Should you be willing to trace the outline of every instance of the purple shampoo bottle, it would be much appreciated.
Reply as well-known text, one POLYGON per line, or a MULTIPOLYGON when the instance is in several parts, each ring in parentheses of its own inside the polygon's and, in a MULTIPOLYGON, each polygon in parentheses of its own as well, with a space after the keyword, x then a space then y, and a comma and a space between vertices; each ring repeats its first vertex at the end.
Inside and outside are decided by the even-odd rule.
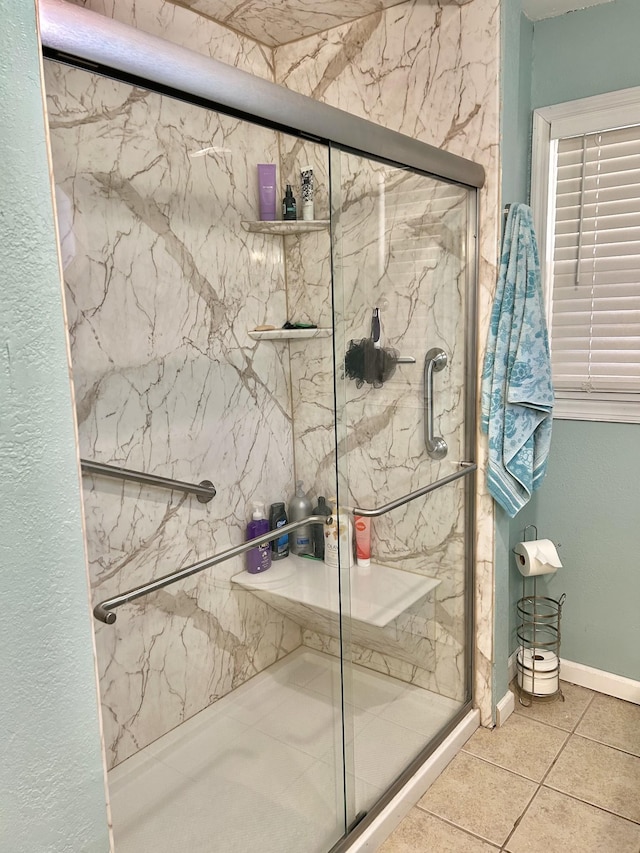
MULTIPOLYGON (((252 549, 246 552, 246 562, 247 572, 254 574, 265 571, 271 567, 271 544, 267 542, 252 549)), ((248 541, 270 531, 269 521, 264 514, 264 505, 260 503, 253 504, 252 520, 247 524, 246 535, 246 541, 248 541)))
POLYGON ((271 221, 276 220, 276 164, 258 164, 259 206, 260 220, 265 221, 271 221))

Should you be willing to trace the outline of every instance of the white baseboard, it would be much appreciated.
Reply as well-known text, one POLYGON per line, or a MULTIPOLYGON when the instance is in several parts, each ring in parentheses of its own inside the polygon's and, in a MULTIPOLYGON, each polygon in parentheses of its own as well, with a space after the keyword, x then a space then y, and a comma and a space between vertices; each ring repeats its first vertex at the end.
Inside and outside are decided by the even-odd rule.
MULTIPOLYGON (((560 663, 560 678, 565 681, 617 698, 640 705, 640 681, 621 676, 561 658, 560 663)), ((509 657, 508 664, 509 683, 516 677, 516 651, 509 657)))
POLYGON ((348 849, 348 853, 374 853, 384 841, 435 781, 480 725, 479 711, 475 709, 469 713, 390 802, 372 822, 354 841, 348 849))
POLYGON ((496 704, 496 726, 501 727, 515 710, 515 696, 509 689, 504 697, 496 704))
POLYGON ((638 681, 600 670, 577 663, 561 659, 560 674, 561 679, 580 686, 640 705, 640 681, 638 681))

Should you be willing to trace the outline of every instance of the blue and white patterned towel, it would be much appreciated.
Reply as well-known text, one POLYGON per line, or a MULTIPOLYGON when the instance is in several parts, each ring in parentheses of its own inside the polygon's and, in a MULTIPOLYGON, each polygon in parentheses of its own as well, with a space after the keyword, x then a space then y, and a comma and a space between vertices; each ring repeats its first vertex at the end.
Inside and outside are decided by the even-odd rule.
POLYGON ((553 396, 549 348, 537 245, 530 208, 523 204, 512 204, 507 219, 496 294, 492 312, 482 379, 482 431, 489 436, 489 462, 487 482, 489 492, 512 518, 526 503, 544 478, 551 439, 553 396))

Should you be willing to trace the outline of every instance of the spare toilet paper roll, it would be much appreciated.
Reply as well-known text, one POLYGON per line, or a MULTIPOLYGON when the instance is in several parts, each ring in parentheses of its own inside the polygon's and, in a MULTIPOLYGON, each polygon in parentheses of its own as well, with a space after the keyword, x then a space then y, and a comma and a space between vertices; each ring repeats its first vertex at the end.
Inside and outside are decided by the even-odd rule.
POLYGON ((558 668, 558 658, 555 652, 549 650, 537 648, 520 648, 517 653, 517 661, 524 667, 531 670, 535 669, 535 672, 547 673, 554 671, 558 668))
POLYGON ((523 576, 533 576, 553 573, 562 565, 555 546, 551 540, 543 539, 541 540, 532 540, 518 543, 514 549, 519 570, 523 576))
POLYGON ((519 687, 526 692, 533 695, 546 696, 556 693, 559 689, 559 668, 557 655, 552 651, 535 648, 521 648, 517 655, 517 674, 519 687))

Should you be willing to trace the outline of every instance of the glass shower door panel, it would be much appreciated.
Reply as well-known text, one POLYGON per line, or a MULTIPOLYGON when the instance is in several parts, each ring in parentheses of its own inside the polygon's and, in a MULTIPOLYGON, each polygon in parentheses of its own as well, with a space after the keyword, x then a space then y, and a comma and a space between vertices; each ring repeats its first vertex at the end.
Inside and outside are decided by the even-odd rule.
POLYGON ((365 813, 462 708, 469 697, 468 675, 470 667, 468 636, 469 622, 465 557, 468 522, 466 511, 470 478, 461 478, 406 506, 389 512, 388 521, 401 523, 410 515, 432 546, 420 552, 411 544, 406 548, 400 569, 394 555, 385 552, 385 543, 376 538, 369 570, 352 569, 350 587, 350 665, 344 678, 346 705, 354 720, 352 740, 348 747, 347 801, 357 814, 365 813))
MULTIPOLYGON (((335 469, 321 466, 334 441, 331 336, 284 340, 254 333, 255 326, 307 321, 332 329, 328 206, 328 156, 326 148, 81 70, 47 62, 46 78, 81 456, 99 462, 196 483, 211 478, 218 493, 208 504, 176 492, 96 476, 84 478, 84 502, 93 605, 243 542, 253 501, 288 503, 300 478, 312 499, 335 492, 335 469), (277 163, 276 216, 286 183, 299 184, 300 165, 314 164, 318 231, 295 233, 296 223, 259 222, 257 163, 277 163), (313 439, 322 430, 329 432, 329 445, 313 439)), ((116 853, 147 851, 324 853, 345 833, 341 701, 326 686, 340 670, 340 659, 305 641, 312 628, 339 637, 338 575, 311 561, 289 555, 258 575, 246 573, 244 557, 237 557, 119 608, 113 626, 95 622, 101 695, 116 853), (313 574, 315 600, 308 606, 302 580, 313 574)))
MULTIPOLYGON (((470 201, 467 189, 336 149, 331 154, 336 363, 345 367, 336 380, 339 492, 342 507, 375 509, 460 472, 470 450, 466 415, 468 360, 468 224, 470 201)), ((348 803, 357 813, 369 808, 377 792, 384 791, 462 706, 468 697, 466 646, 467 614, 467 477, 462 478, 371 519, 371 567, 348 569, 342 554, 343 590, 348 591, 349 632, 352 666, 344 683, 353 704, 355 724, 352 749, 353 783, 348 803)))

